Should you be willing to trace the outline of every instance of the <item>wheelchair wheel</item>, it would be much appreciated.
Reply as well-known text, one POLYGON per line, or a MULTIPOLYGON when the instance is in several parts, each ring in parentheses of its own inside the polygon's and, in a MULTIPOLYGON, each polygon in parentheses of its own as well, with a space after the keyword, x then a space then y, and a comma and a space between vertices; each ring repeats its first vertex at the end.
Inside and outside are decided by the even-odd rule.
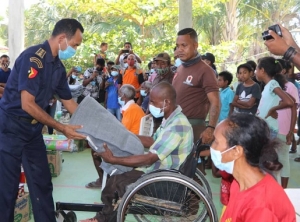
POLYGON ((126 191, 118 208, 117 221, 122 222, 129 222, 133 221, 137 222, 141 221, 145 221, 157 222, 155 221, 172 222, 205 221, 216 222, 218 221, 217 212, 211 198, 205 189, 192 179, 180 174, 168 172, 161 172, 143 176, 136 182, 128 186, 126 191))
POLYGON ((212 192, 209 184, 207 180, 203 174, 199 169, 196 169, 195 175, 193 179, 202 187, 205 189, 212 199, 212 192))

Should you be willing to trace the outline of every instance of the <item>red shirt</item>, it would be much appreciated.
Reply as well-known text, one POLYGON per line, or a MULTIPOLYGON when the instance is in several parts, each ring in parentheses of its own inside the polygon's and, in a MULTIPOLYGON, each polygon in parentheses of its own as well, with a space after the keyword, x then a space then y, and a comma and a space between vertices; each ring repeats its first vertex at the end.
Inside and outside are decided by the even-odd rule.
POLYGON ((226 209, 220 222, 289 222, 294 222, 296 221, 294 208, 283 189, 275 180, 271 175, 267 174, 264 178, 255 185, 248 189, 244 191, 240 191, 239 185, 235 179, 231 186, 230 195, 230 199, 226 209))
POLYGON ((230 195, 230 191, 231 185, 234 179, 232 175, 227 173, 226 171, 222 171, 220 170, 219 172, 222 178, 221 182, 220 191, 220 199, 222 204, 226 206, 228 206, 227 205, 229 201, 230 195))

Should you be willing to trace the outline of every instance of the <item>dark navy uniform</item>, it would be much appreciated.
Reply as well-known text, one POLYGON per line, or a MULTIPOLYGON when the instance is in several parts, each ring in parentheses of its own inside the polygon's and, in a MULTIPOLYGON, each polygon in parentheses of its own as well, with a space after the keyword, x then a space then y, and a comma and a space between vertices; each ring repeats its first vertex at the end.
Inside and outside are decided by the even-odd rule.
POLYGON ((71 93, 68 86, 65 68, 58 57, 53 57, 48 41, 45 41, 43 44, 31 47, 22 52, 16 61, 6 85, 4 94, 0 102, 0 222, 10 222, 14 221, 14 207, 17 195, 20 175, 20 165, 23 165, 30 193, 33 209, 35 222, 56 222, 52 194, 53 189, 47 160, 46 149, 41 132, 43 126, 21 108, 21 91, 24 90, 35 96, 35 103, 45 111, 49 103, 55 93, 62 99, 67 100, 72 99, 71 93))

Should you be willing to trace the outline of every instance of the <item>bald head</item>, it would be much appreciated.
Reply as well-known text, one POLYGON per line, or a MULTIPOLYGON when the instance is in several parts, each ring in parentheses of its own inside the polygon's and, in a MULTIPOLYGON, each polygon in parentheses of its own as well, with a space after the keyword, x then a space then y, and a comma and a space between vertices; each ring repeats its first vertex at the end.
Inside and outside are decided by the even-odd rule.
POLYGON ((163 100, 168 99, 174 106, 176 102, 176 92, 174 88, 170 83, 166 82, 160 82, 152 88, 151 93, 152 94, 156 97, 157 97, 163 100))

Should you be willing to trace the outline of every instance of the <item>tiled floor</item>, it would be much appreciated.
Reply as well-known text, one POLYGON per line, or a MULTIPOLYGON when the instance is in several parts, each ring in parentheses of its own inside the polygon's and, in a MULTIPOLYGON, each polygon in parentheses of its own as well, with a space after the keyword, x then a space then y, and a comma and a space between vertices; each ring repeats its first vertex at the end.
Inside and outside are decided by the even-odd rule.
MULTIPOLYGON (((89 189, 85 188, 85 184, 94 180, 97 178, 97 175, 92 162, 90 151, 89 149, 84 150, 84 151, 76 153, 72 153, 64 152, 63 157, 64 160, 62 174, 58 177, 53 179, 54 189, 53 196, 55 202, 59 201, 63 202, 86 203, 99 203, 100 201, 101 190, 89 189)), ((300 163, 294 162, 295 157, 299 156, 299 152, 298 154, 290 154, 291 170, 291 177, 289 183, 289 188, 300 188, 300 170, 300 163)), ((207 170, 207 178, 211 186, 213 194, 213 200, 219 214, 220 214, 222 206, 219 201, 219 186, 220 180, 212 177, 210 170, 207 170)), ((76 212, 78 220, 83 219, 89 218, 95 215, 95 213, 83 212, 76 212)), ((34 220, 30 221, 33 222, 34 220)))

